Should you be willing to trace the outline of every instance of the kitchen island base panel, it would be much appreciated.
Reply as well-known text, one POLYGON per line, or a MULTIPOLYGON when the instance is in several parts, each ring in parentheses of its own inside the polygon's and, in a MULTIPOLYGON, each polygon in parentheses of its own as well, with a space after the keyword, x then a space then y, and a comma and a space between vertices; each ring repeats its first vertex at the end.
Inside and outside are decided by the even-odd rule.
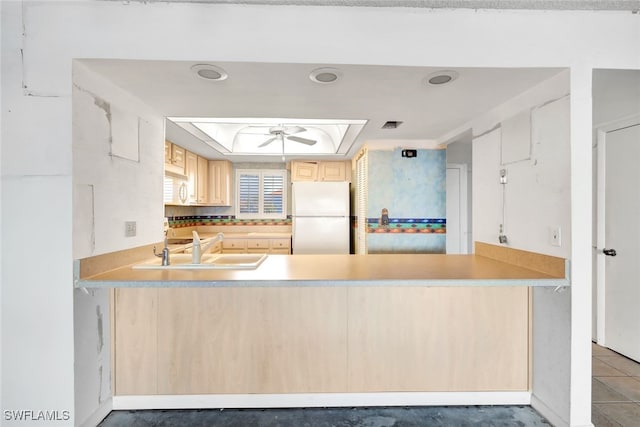
POLYGON ((240 408, 284 408, 329 407, 407 406, 456 406, 479 405, 529 405, 531 401, 531 391, 503 392, 428 392, 384 393, 310 393, 282 394, 229 394, 217 395, 213 394, 197 395, 165 395, 113 396, 113 410, 191 409, 240 408))
POLYGON ((269 289, 229 288, 222 292, 211 289, 188 288, 184 289, 162 289, 159 294, 158 319, 158 394, 247 393, 334 391, 347 390, 346 331, 346 289, 314 288, 273 288, 269 289))
POLYGON ((529 388, 529 289, 525 287, 335 287, 169 288, 115 289, 115 392, 116 396, 149 395, 211 395, 276 394, 438 392, 482 392, 527 392, 529 388))
POLYGON ((454 288, 423 287, 404 289, 391 287, 349 288, 349 353, 349 391, 455 391, 528 390, 529 315, 529 289, 520 287, 454 288))
POLYGON ((113 338, 112 353, 113 367, 112 365, 114 395, 123 393, 132 394, 156 394, 158 389, 157 384, 157 377, 158 367, 157 363, 158 347, 157 343, 158 331, 158 288, 136 288, 121 292, 115 289, 112 295, 113 314, 112 333, 113 338))

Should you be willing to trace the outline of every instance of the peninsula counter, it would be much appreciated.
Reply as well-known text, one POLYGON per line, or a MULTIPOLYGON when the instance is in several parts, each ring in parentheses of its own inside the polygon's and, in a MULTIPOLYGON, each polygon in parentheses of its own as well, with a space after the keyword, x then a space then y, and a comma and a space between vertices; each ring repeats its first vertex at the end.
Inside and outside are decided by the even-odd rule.
POLYGON ((77 288, 112 288, 112 329, 114 409, 207 407, 322 406, 465 404, 528 404, 531 398, 531 294, 533 286, 569 287, 565 259, 479 243, 475 255, 271 255, 255 271, 203 270, 133 270, 130 265, 147 260, 149 248, 80 261, 76 271, 77 288))

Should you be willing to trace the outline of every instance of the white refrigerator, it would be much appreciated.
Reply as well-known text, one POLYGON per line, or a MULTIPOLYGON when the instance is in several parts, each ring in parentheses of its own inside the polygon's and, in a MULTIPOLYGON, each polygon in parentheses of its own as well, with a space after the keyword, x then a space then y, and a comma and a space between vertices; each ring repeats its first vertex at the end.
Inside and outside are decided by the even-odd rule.
POLYGON ((349 182, 293 182, 292 187, 292 207, 293 241, 292 254, 349 254, 350 246, 350 232, 349 227, 350 201, 349 182))

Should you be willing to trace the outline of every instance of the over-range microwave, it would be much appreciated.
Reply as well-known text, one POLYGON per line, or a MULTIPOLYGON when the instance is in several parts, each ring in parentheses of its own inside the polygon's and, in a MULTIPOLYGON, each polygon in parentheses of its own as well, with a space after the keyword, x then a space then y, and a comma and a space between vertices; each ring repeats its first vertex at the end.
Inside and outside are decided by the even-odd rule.
POLYGON ((186 205, 188 202, 188 194, 187 177, 173 174, 165 173, 164 180, 164 189, 163 194, 164 204, 169 205, 186 205))

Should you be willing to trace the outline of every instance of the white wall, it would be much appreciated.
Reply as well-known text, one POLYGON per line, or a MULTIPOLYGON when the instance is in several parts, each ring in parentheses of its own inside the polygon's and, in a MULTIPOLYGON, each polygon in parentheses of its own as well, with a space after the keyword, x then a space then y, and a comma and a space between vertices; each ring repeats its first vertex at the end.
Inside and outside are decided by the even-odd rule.
MULTIPOLYGON (((504 224, 504 232, 508 239, 507 246, 571 259, 571 219, 570 134, 569 130, 570 116, 568 72, 564 72, 488 113, 489 117, 502 119, 498 124, 481 117, 476 119, 476 126, 482 129, 491 126, 489 131, 473 139, 473 223, 475 240, 498 245, 499 224, 504 224), (522 161, 504 162, 507 147, 515 140, 506 136, 503 127, 505 121, 513 117, 530 118, 530 123, 518 121, 525 138, 530 138, 530 149, 525 150, 522 161), (549 237, 549 228, 556 226, 561 228, 561 246, 552 246, 549 237), (500 169, 506 169, 507 184, 500 184, 500 169)), ((571 365, 571 291, 559 293, 549 289, 533 289, 533 338, 532 385, 534 406, 555 425, 570 425, 571 365)))
POLYGON ((472 213, 472 183, 473 179, 472 154, 472 131, 468 131, 453 143, 447 144, 446 148, 447 164, 464 164, 467 168, 467 222, 465 225, 467 235, 466 237, 468 253, 473 253, 473 231, 472 222, 473 218, 472 213))
MULTIPOLYGON (((2 57, 2 147, 2 185, 1 199, 2 219, 0 234, 2 241, 2 298, 0 310, 2 329, 2 399, 1 425, 44 425, 44 422, 12 422, 4 411, 23 410, 46 410, 69 411, 72 418, 74 403, 73 337, 71 217, 71 106, 69 98, 26 97, 23 91, 21 48, 22 40, 21 2, 1 2, 2 57)), ((58 425, 71 425, 71 419, 58 425)))
MULTIPOLYGON (((498 245, 499 225, 503 223, 503 207, 504 211, 504 232, 508 239, 507 246, 566 258, 571 258, 570 154, 569 111, 569 99, 565 95, 569 92, 568 71, 559 75, 488 113, 489 117, 500 118, 499 122, 486 122, 493 130, 474 138, 473 151, 474 179, 473 201, 475 240, 498 245), (513 143, 500 126, 505 121, 522 113, 531 116, 531 154, 521 161, 505 162, 501 160, 507 147, 513 143), (561 246, 552 246, 548 230, 553 227, 561 227, 561 246), (506 170, 507 184, 500 184, 500 173, 502 169, 506 170)), ((481 132, 488 126, 481 124, 485 118, 478 118, 474 131, 479 127, 481 132)))
POLYGON ((640 70, 624 70, 616 69, 610 70, 598 69, 593 71, 593 127, 595 128, 614 121, 623 119, 633 115, 637 115, 640 111, 640 70))
POLYGON ((73 257, 78 259, 159 241, 163 238, 162 219, 164 211, 162 200, 162 187, 164 168, 164 119, 140 101, 85 67, 78 61, 74 61, 72 98, 73 102, 73 164, 74 204, 73 257), (138 234, 134 237, 125 237, 125 221, 136 221, 138 234))
MULTIPOLYGON (((74 409, 74 354, 73 345, 72 242, 71 65, 74 58, 107 58, 372 64, 387 65, 435 65, 479 67, 571 67, 571 177, 572 227, 571 358, 570 425, 589 425, 590 415, 590 291, 591 115, 591 68, 640 68, 637 47, 640 41, 639 17, 626 12, 575 12, 442 10, 403 8, 272 7, 146 2, 23 2, 0 2, 2 13, 2 248, 2 274, 2 409, 74 409), (38 269, 32 264, 33 241, 44 238, 55 247, 38 260, 38 269)), ((122 223, 105 221, 97 233, 121 235, 122 223)), ((566 331, 549 331, 567 337, 566 331)), ((74 419, 57 425, 73 425, 74 419)), ((43 424, 24 422, 21 426, 43 424)))
MULTIPOLYGON (((73 69, 72 107, 73 157, 73 258, 78 259, 162 240, 162 183, 164 163, 164 120, 142 103, 85 67, 76 60, 73 69), (124 221, 137 221, 137 236, 124 237, 124 221)), ((111 360, 109 291, 100 289, 87 292, 74 290, 75 385, 75 415, 77 425, 86 422, 90 425, 110 410, 111 384, 111 360)))

